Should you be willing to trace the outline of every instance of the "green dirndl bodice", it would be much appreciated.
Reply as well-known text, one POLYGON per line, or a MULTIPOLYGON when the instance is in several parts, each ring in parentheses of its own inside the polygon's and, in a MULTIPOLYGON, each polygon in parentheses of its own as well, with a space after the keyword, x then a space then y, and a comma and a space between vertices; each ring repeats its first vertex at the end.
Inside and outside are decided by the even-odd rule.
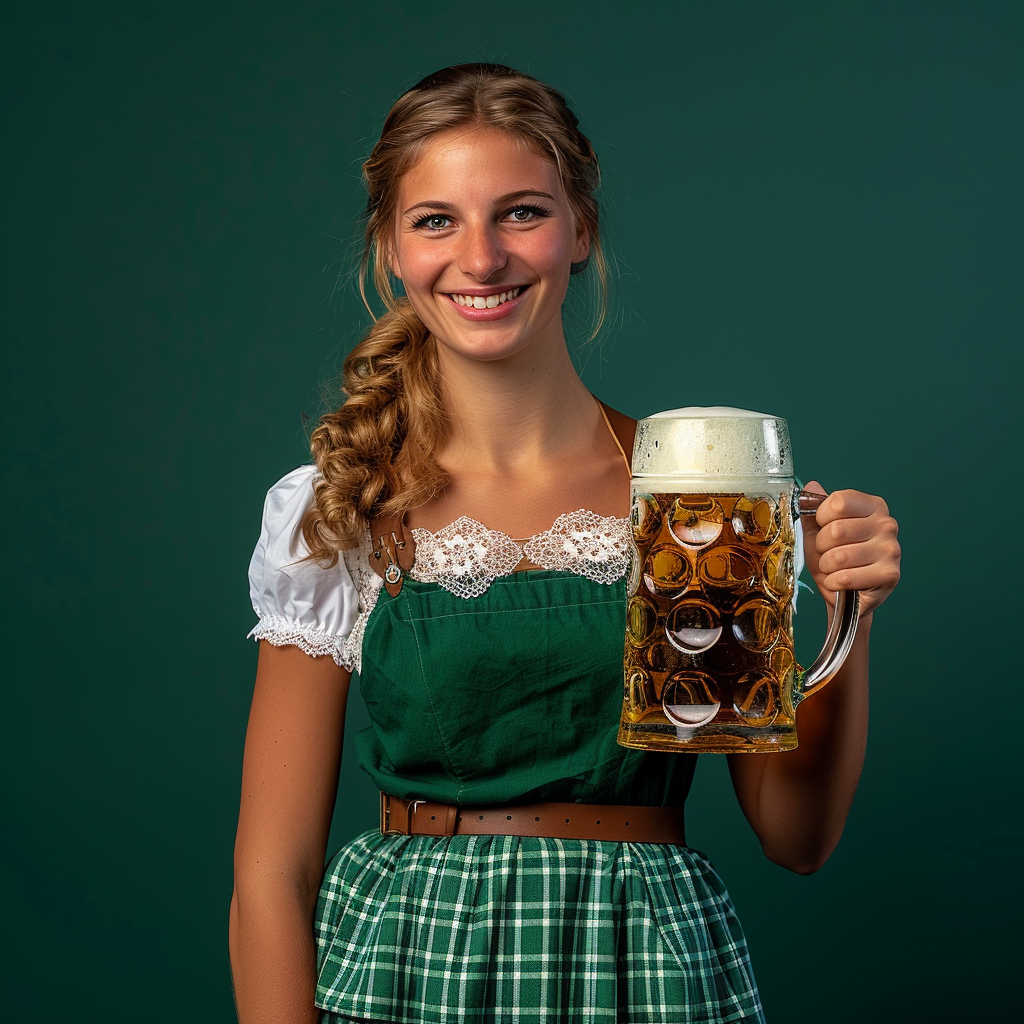
MULTIPOLYGON (((417 1022, 495 1021, 662 1024, 762 1020, 742 932, 722 882, 702 854, 683 846, 504 836, 385 836, 376 831, 359 836, 338 852, 327 868, 315 925, 320 959, 317 1005, 328 1011, 324 1019, 417 1022)), ((541 800, 669 806, 683 803, 693 775, 695 757, 625 750, 615 740, 622 697, 621 671, 625 597, 624 583, 603 584, 566 572, 533 570, 495 579, 485 594, 466 600, 434 584, 407 579, 397 598, 382 591, 364 629, 359 685, 373 724, 358 737, 359 764, 385 793, 469 805, 541 800)))

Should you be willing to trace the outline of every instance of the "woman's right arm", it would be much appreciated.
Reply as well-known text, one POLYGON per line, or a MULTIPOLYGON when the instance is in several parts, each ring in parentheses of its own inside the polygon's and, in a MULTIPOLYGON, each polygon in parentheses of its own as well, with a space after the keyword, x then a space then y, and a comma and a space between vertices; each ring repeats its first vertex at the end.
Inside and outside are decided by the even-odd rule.
POLYGON ((261 640, 254 696, 245 741, 241 802, 234 857, 235 882, 230 911, 229 939, 233 986, 240 1024, 313 1024, 319 1017, 315 1006, 316 962, 313 922, 337 788, 350 675, 328 656, 311 657, 294 646, 275 647, 261 640))

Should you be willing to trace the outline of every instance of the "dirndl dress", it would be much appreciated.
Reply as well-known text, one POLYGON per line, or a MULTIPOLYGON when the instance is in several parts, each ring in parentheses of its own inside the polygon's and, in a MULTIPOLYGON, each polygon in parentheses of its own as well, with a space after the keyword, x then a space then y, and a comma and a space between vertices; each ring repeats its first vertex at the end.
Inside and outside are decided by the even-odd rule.
MULTIPOLYGON (((554 549, 565 567, 513 572, 524 547, 465 518, 435 534, 416 530, 416 564, 396 597, 389 596, 367 564, 368 544, 329 570, 307 561, 298 525, 312 498, 313 466, 287 475, 268 495, 261 537, 250 568, 251 594, 260 622, 251 634, 274 643, 296 643, 310 654, 330 655, 355 673, 372 724, 356 737, 359 764, 381 790, 397 797, 481 806, 537 801, 682 806, 692 779, 696 757, 628 750, 615 743, 621 705, 627 522, 581 513, 561 517, 527 556, 537 565, 554 549)), ((328 1024, 364 1020, 427 1024, 516 1021, 520 1024, 672 1024, 764 1020, 742 930, 724 886, 704 854, 685 846, 510 836, 400 836, 372 831, 354 838, 328 863, 314 922, 320 969, 316 999, 328 1024)))

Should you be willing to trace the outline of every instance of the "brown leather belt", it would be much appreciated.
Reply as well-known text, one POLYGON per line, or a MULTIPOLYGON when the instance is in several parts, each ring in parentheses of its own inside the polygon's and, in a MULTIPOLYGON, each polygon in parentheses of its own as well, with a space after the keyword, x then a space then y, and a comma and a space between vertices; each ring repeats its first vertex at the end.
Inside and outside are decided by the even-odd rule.
POLYGON ((455 805, 425 800, 397 798, 381 793, 381 830, 382 834, 440 836, 469 835, 502 835, 685 845, 683 809, 679 807, 659 807, 546 802, 485 808, 455 805))

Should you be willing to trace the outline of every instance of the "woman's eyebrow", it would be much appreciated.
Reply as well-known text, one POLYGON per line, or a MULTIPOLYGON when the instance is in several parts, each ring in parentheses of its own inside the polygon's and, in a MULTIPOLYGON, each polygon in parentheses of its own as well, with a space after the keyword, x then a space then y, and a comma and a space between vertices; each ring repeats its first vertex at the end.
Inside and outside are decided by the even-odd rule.
POLYGON ((516 200, 525 196, 534 196, 543 197, 555 201, 555 197, 545 191, 537 189, 526 189, 513 192, 500 197, 497 201, 500 204, 516 200))
POLYGON ((404 211, 403 216, 408 214, 414 210, 421 207, 429 207, 434 209, 449 211, 454 209, 453 204, 437 200, 426 200, 415 204, 404 211))
MULTIPOLYGON (((546 191, 539 189, 521 189, 496 198, 495 204, 500 205, 528 196, 543 197, 555 202, 555 197, 546 191)), ((449 211, 456 209, 454 204, 439 200, 425 200, 415 204, 404 211, 403 216, 420 207, 427 207, 438 210, 449 211)))

